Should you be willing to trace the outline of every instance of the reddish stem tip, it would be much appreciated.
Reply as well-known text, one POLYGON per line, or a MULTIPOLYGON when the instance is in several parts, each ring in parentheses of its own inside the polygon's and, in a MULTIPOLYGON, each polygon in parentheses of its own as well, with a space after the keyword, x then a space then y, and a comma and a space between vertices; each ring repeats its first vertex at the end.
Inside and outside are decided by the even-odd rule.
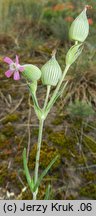
POLYGON ((89 10, 93 8, 92 7, 91 5, 85 5, 85 9, 87 10, 88 8, 89 10))

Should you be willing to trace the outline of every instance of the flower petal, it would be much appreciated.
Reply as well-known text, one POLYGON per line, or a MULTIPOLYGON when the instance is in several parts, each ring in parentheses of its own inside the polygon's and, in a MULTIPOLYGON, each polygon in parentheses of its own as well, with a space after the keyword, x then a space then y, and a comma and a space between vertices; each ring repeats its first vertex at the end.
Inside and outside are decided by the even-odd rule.
POLYGON ((17 55, 16 56, 16 65, 20 64, 19 63, 19 59, 17 55))
POLYGON ((19 71, 15 71, 14 74, 14 80, 19 80, 20 78, 20 76, 19 71))
POLYGON ((25 68, 23 66, 19 66, 19 70, 20 72, 24 71, 25 68))
POLYGON ((5 57, 4 59, 4 63, 5 62, 9 64, 12 64, 13 63, 12 59, 8 58, 10 57, 5 57))
POLYGON ((9 78, 10 77, 12 76, 13 72, 14 71, 9 70, 5 72, 5 76, 9 78))

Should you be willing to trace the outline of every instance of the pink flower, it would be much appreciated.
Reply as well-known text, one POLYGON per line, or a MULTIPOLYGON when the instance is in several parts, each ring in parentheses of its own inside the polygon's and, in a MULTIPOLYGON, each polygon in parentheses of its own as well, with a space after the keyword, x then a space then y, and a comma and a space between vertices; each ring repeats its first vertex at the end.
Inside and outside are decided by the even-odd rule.
POLYGON ((13 60, 8 57, 6 57, 4 58, 4 62, 6 62, 9 66, 9 71, 8 69, 5 73, 5 76, 9 78, 10 77, 13 75, 13 79, 15 80, 19 80, 20 79, 20 75, 19 72, 22 72, 24 69, 24 67, 19 64, 19 60, 17 54, 16 56, 16 60, 14 63, 13 60))

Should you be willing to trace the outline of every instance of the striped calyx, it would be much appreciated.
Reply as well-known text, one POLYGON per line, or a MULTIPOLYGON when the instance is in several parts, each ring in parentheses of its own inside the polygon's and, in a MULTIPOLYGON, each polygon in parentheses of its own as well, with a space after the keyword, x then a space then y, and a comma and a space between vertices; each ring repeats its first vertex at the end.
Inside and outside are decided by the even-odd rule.
POLYGON ((55 53, 54 52, 50 60, 45 64, 43 66, 41 69, 42 74, 41 75, 42 83, 45 85, 56 86, 62 75, 62 72, 60 67, 55 57, 55 53))
POLYGON ((24 71, 22 73, 23 76, 28 80, 33 82, 39 80, 41 76, 41 71, 37 66, 30 64, 25 64, 27 65, 23 65, 24 69, 24 71))
POLYGON ((86 13, 87 7, 85 7, 85 8, 80 14, 73 22, 71 25, 70 29, 69 30, 69 36, 70 40, 72 40, 80 42, 84 42, 87 37, 89 33, 89 25, 86 13))
POLYGON ((81 42, 80 44, 74 45, 70 48, 66 56, 66 65, 72 65, 74 63, 81 53, 83 49, 83 45, 81 42))

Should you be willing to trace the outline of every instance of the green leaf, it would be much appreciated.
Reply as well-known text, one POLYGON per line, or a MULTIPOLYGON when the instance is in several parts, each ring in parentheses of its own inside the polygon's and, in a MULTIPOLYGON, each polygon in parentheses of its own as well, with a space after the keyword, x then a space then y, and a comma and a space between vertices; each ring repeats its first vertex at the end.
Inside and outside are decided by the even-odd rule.
POLYGON ((24 169, 27 181, 30 188, 31 192, 33 192, 34 185, 33 178, 32 180, 28 169, 27 162, 26 154, 26 150, 24 147, 23 154, 23 161, 24 169))
POLYGON ((39 177, 36 184, 35 183, 34 189, 34 193, 39 186, 40 186, 41 182, 50 169, 52 166, 56 161, 59 157, 58 155, 54 158, 53 159, 49 164, 47 167, 42 173, 39 177))
POLYGON ((44 200, 49 200, 50 198, 51 185, 49 184, 46 190, 44 200))

